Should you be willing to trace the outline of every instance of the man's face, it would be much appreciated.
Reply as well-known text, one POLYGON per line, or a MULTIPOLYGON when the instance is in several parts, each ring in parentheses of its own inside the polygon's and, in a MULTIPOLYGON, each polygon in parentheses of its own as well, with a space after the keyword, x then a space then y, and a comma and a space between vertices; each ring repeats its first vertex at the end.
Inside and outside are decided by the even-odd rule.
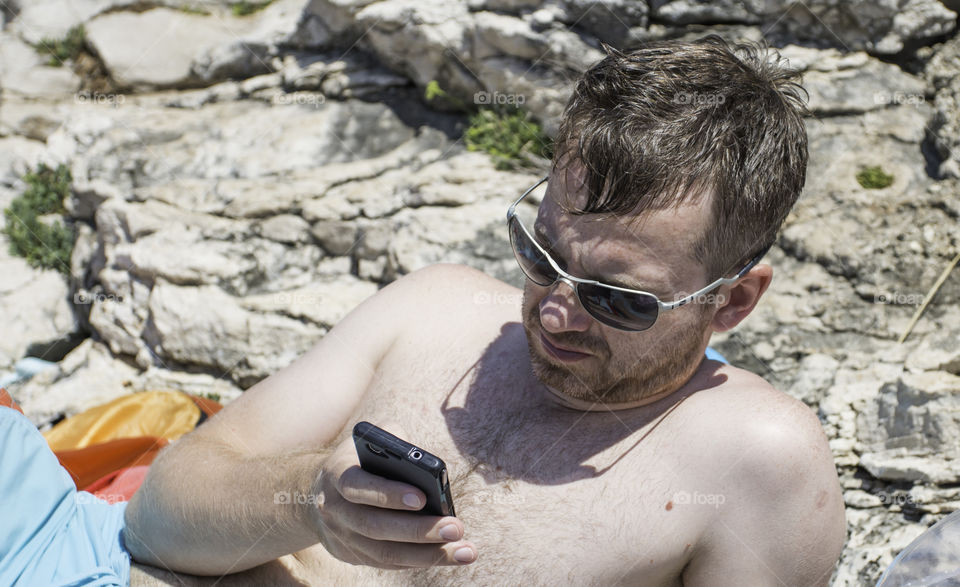
MULTIPOLYGON (((708 325, 713 314, 705 304, 694 303, 661 313, 653 327, 642 332, 624 332, 599 323, 584 310, 571 286, 560 281, 546 288, 527 280, 523 300, 523 318, 534 372, 539 379, 558 395, 592 403, 601 400, 606 404, 629 404, 679 388, 697 369, 706 343, 708 325)), ((559 171, 550 181, 533 230, 537 239, 565 271, 575 276, 653 293, 663 301, 672 301, 707 284, 705 268, 691 257, 695 240, 706 230, 708 218, 707 197, 674 209, 648 211, 638 216, 602 218, 598 215, 571 215, 560 206, 580 209, 586 190, 579 175, 559 171)))

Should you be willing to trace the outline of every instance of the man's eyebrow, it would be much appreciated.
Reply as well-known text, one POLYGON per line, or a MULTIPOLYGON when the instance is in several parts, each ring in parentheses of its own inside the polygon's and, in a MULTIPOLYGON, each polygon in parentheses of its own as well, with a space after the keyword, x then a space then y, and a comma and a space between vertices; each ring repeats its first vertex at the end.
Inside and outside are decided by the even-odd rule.
MULTIPOLYGON (((607 277, 596 275, 586 275, 582 278, 595 280, 606 284, 627 289, 642 291, 652 293, 656 295, 667 295, 667 289, 664 282, 659 279, 641 283, 634 277, 628 276, 624 279, 607 277)), ((534 225, 534 235, 538 240, 543 248, 547 250, 556 261, 562 264, 562 259, 558 259, 558 255, 546 231, 545 225, 538 220, 534 225)))

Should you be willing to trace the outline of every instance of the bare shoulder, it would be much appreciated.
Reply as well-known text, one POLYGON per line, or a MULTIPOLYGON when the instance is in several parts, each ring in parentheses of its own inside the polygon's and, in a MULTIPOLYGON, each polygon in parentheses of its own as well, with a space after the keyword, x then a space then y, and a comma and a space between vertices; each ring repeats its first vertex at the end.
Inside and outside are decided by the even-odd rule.
POLYGON ((813 409, 787 394, 776 389, 761 377, 741 369, 726 366, 717 371, 723 381, 714 388, 695 393, 689 399, 688 413, 700 429, 707 430, 711 443, 729 457, 724 459, 731 472, 744 486, 757 488, 792 487, 799 475, 816 474, 825 481, 836 483, 837 476, 828 442, 820 422, 813 409))
POLYGON ((684 574, 685 584, 724 585, 715 573, 723 570, 729 576, 755 579, 757 584, 818 585, 826 583, 840 554, 846 534, 843 498, 830 448, 818 418, 812 409, 785 393, 778 391, 760 377, 733 367, 725 367, 717 372, 727 379, 715 388, 690 396, 692 417, 701 424, 716 444, 713 453, 721 455, 722 466, 720 490, 729 497, 704 535, 696 556, 684 574))
POLYGON ((457 300, 468 294, 474 297, 479 301, 483 301, 488 295, 510 293, 520 294, 520 290, 485 273, 472 267, 464 265, 443 263, 428 266, 406 275, 395 283, 400 284, 407 290, 415 289, 427 293, 428 295, 457 300))
POLYGON ((745 370, 730 366, 723 366, 713 376, 719 381, 716 386, 692 394, 686 401, 690 415, 702 425, 718 430, 728 430, 718 438, 729 448, 744 448, 755 445, 758 457, 764 458, 774 449, 782 450, 800 445, 810 450, 810 457, 822 456, 821 452, 827 449, 826 438, 816 413, 802 402, 775 388, 762 378, 745 370), (736 434, 728 433, 736 429, 736 434))
POLYGON ((453 321, 474 322, 481 316, 488 318, 494 313, 519 321, 522 291, 489 275, 469 266, 452 264, 436 264, 418 270, 407 275, 387 287, 399 289, 396 296, 410 302, 406 305, 418 316, 418 327, 440 320, 447 326, 453 321))

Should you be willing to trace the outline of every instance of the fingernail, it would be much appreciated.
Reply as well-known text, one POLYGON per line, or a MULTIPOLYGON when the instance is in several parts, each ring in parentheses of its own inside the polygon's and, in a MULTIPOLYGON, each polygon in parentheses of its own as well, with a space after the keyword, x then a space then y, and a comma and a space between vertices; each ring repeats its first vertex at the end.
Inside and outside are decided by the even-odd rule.
POLYGON ((473 550, 467 547, 463 547, 455 551, 454 555, 454 559, 459 562, 464 563, 472 562, 475 558, 473 550))
POLYGON ((460 538, 460 534, 459 530, 456 525, 449 524, 442 527, 439 532, 440 537, 445 540, 450 541, 458 540, 460 538))
POLYGON ((410 493, 403 495, 403 503, 409 507, 414 508, 419 508, 421 505, 420 499, 417 495, 410 493))

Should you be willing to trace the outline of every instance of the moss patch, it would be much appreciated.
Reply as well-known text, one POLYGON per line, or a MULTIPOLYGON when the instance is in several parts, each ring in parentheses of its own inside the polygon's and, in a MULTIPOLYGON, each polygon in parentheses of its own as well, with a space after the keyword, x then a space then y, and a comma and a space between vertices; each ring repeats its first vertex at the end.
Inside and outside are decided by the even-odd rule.
POLYGON ((198 6, 192 5, 184 5, 180 7, 180 11, 187 14, 206 16, 212 15, 210 11, 198 6))
POLYGON ((232 14, 239 17, 250 15, 263 9, 272 3, 273 0, 269 0, 260 2, 250 2, 243 0, 242 1, 233 3, 230 6, 232 14))
POLYGON ((863 188, 870 189, 881 189, 890 186, 894 181, 894 176, 890 174, 885 173, 881 166, 871 166, 862 169, 857 173, 856 178, 858 182, 863 188))

